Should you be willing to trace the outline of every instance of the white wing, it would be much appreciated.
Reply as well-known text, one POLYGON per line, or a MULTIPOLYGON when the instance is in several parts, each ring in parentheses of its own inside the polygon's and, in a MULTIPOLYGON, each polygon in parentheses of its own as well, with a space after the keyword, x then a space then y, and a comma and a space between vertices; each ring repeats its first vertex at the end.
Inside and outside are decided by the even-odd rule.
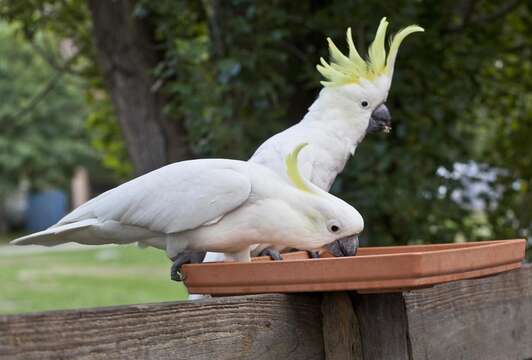
MULTIPOLYGON (((248 199, 251 191, 251 185, 245 162, 217 159, 205 159, 181 162, 169 165, 132 180, 118 187, 104 193, 74 210, 49 229, 37 234, 48 237, 69 224, 87 224, 87 220, 96 220, 97 224, 119 226, 123 228, 143 230, 147 237, 151 233, 168 234, 193 229, 205 224, 217 222, 227 213, 237 208, 248 199)), ((41 243, 34 235, 16 240, 16 244, 41 243)), ((140 240, 132 237, 131 242, 140 240)), ((72 226, 66 228, 72 231, 72 226)))
POLYGON ((128 182, 97 197, 83 205, 62 219, 57 225, 93 218, 118 221, 123 224, 132 225, 167 234, 192 229, 214 220, 238 207, 247 200, 251 190, 251 183, 242 166, 236 166, 239 162, 227 160, 211 159, 187 161, 169 165, 128 182))

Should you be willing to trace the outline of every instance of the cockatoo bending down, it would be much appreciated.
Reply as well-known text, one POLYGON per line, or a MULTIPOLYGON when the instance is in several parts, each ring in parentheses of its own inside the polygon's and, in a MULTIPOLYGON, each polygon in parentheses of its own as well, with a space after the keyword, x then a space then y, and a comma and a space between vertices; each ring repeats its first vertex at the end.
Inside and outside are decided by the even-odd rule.
MULTIPOLYGON (((250 261, 250 246, 265 243, 282 247, 292 247, 304 250, 316 250, 329 244, 335 245, 339 241, 357 236, 363 229, 363 219, 357 210, 342 200, 320 189, 303 178, 298 169, 297 160, 299 153, 306 144, 301 144, 285 157, 285 172, 288 180, 262 165, 243 161, 220 159, 206 159, 185 161, 169 165, 132 180, 102 194, 76 209, 48 229, 14 240, 13 244, 19 245, 36 244, 49 246, 69 242, 85 244, 131 243, 136 242, 165 250, 170 258, 175 258, 181 251, 210 251, 223 252, 231 259, 237 261, 250 261)), ((172 266, 172 278, 177 279, 178 266, 172 266)))
MULTIPOLYGON (((338 174, 342 172, 349 157, 353 155, 357 146, 364 138, 366 134, 380 131, 389 132, 391 128, 391 116, 385 104, 391 84, 397 52, 402 41, 411 33, 425 31, 420 26, 412 25, 400 30, 391 40, 388 54, 386 57, 385 40, 388 23, 384 17, 380 22, 374 41, 369 48, 367 61, 362 58, 355 47, 350 29, 347 30, 347 43, 349 51, 347 56, 341 53, 329 37, 328 40, 330 55, 330 64, 323 59, 317 69, 327 80, 322 82, 324 86, 316 100, 311 106, 301 122, 270 138, 258 148, 249 161, 253 163, 261 164, 284 176, 284 158, 297 144, 305 142, 312 144, 301 156, 300 167, 303 176, 322 189, 328 191, 338 174)), ((183 253, 181 263, 198 262, 203 259, 203 254, 183 253)), ((280 258, 279 248, 271 247, 266 249, 260 254, 280 258)), ((223 260, 223 254, 208 253, 204 261, 216 261, 223 260)), ((358 244, 349 246, 352 252, 344 251, 345 255, 354 255, 358 244)), ((263 249, 266 245, 261 244, 255 251, 263 249)))

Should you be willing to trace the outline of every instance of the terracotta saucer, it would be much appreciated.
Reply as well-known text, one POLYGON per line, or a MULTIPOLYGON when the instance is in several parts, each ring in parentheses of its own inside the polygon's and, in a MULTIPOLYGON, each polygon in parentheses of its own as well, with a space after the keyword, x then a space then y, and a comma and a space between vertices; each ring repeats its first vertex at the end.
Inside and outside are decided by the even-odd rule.
POLYGON ((522 239, 462 243, 359 248, 357 256, 338 258, 325 256, 319 259, 309 259, 306 252, 283 253, 284 261, 272 261, 268 257, 254 258, 251 263, 223 262, 183 265, 183 271, 186 285, 190 293, 199 294, 228 295, 279 292, 311 292, 353 290, 365 293, 391 292, 419 287, 424 287, 445 282, 485 276, 515 269, 520 267, 525 254, 526 241, 522 239))

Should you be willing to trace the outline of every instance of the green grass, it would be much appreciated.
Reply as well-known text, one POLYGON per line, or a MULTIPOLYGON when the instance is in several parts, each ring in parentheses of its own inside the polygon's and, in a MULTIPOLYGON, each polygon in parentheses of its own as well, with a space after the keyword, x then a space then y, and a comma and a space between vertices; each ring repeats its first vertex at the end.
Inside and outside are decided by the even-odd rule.
POLYGON ((18 232, 11 232, 13 233, 1 234, 0 235, 0 246, 8 243, 12 240, 20 236, 26 235, 28 233, 18 232))
POLYGON ((168 301, 185 299, 187 294, 183 284, 170 281, 169 276, 170 262, 163 251, 152 249, 140 249, 134 246, 121 246, 90 250, 54 251, 43 253, 34 253, 10 255, 0 255, 0 314, 61 309, 81 308, 125 304, 168 301))

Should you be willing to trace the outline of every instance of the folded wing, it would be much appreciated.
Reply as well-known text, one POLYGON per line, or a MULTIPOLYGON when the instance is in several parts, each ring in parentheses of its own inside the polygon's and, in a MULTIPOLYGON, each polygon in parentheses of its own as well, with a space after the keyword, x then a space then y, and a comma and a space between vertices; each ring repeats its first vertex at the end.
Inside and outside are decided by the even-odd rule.
POLYGON ((172 164, 144 175, 106 192, 86 203, 68 214, 55 225, 44 231, 14 240, 13 243, 18 245, 31 244, 54 245, 58 243, 74 241, 86 244, 125 243, 160 237, 166 235, 196 228, 205 224, 217 222, 226 214, 239 207, 250 197, 251 185, 245 163, 227 160, 211 159, 188 161, 172 164))

